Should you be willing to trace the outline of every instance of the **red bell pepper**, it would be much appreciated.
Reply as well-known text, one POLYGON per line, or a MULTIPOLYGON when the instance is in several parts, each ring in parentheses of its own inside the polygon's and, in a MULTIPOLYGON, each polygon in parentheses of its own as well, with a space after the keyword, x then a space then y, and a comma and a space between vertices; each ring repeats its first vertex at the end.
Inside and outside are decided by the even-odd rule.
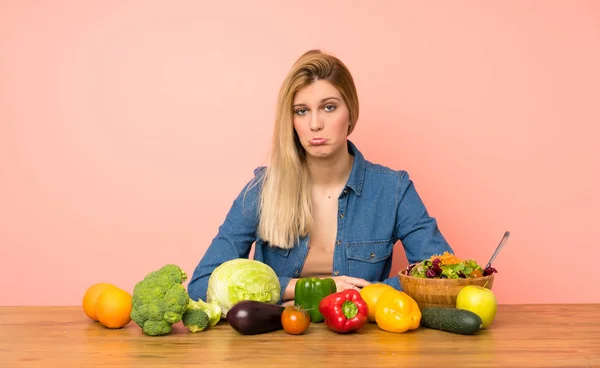
POLYGON ((326 326, 332 330, 339 333, 346 333, 358 331, 366 324, 368 315, 368 305, 362 298, 359 292, 353 289, 349 289, 344 291, 334 293, 322 299, 319 304, 319 310, 323 316, 326 326))

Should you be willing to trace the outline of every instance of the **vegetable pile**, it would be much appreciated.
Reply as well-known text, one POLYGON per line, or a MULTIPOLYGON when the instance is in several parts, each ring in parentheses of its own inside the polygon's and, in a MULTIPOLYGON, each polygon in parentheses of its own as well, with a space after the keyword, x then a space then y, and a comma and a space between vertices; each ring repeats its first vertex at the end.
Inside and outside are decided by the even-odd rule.
POLYGON ((484 269, 474 260, 462 260, 457 258, 452 254, 445 252, 441 255, 434 255, 428 259, 422 261, 408 266, 406 271, 407 275, 422 278, 438 278, 442 279, 473 278, 487 276, 493 273, 497 273, 496 268, 490 267, 484 269))
MULTIPOLYGON (((460 292, 456 308, 419 308, 418 303, 408 294, 383 283, 371 283, 360 290, 337 290, 333 278, 301 278, 296 281, 294 306, 278 305, 281 290, 278 278, 273 269, 262 262, 246 259, 235 259, 224 263, 214 270, 208 281, 207 301, 191 299, 183 284, 188 275, 176 264, 168 264, 149 273, 135 285, 132 293, 130 317, 147 336, 161 336, 171 332, 174 324, 181 322, 190 332, 195 333, 208 330, 223 320, 237 332, 244 335, 255 335, 282 330, 291 335, 304 335, 313 323, 323 323, 328 330, 339 334, 356 333, 372 322, 381 330, 393 333, 404 333, 421 327, 460 334, 474 334, 490 325, 495 317, 496 301, 491 290, 474 286, 467 286, 460 292)), ((497 272, 494 268, 483 269, 473 260, 463 261, 448 253, 443 253, 410 266, 408 274, 415 277, 434 278, 458 278, 479 277, 497 272)))
POLYGON ((245 259, 235 259, 224 263, 215 269, 209 278, 207 296, 207 301, 191 299, 183 284, 187 279, 187 275, 182 268, 174 264, 168 264, 157 270, 152 271, 136 284, 133 291, 130 317, 142 330, 147 336, 159 336, 169 334, 174 324, 180 322, 192 332, 200 332, 214 326, 224 317, 229 315, 232 325, 239 324, 241 331, 245 331, 256 323, 263 324, 256 331, 263 332, 271 328, 268 320, 261 318, 249 322, 247 317, 238 316, 237 321, 232 318, 240 309, 243 314, 248 312, 242 308, 250 302, 273 306, 279 323, 277 328, 281 328, 280 318, 283 307, 275 305, 279 299, 280 293, 279 281, 274 271, 267 265, 257 261, 245 259), (232 306, 239 306, 231 314, 232 306))

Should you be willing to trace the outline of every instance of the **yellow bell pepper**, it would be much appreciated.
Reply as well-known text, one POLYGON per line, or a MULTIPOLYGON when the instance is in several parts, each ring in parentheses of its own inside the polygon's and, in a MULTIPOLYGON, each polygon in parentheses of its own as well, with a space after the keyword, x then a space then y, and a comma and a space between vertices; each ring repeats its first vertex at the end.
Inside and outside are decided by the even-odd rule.
POLYGON ((418 305, 415 300, 405 293, 396 289, 392 289, 381 294, 376 303, 376 311, 375 316, 378 327, 388 332, 401 333, 411 330, 417 329, 420 325, 421 317, 421 312, 418 305))

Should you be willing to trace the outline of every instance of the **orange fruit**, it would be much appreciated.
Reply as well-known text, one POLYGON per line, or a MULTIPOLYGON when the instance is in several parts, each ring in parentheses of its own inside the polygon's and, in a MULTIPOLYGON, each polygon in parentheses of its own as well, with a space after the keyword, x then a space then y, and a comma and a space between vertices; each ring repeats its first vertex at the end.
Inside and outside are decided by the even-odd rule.
POLYGON ((392 286, 386 284, 380 283, 374 283, 366 286, 361 289, 360 294, 367 304, 368 308, 368 322, 376 322, 375 316, 376 306, 377 301, 382 293, 390 289, 395 290, 392 286))
POLYGON ((96 316, 96 307, 97 297, 105 291, 112 288, 116 288, 116 286, 109 283, 105 283, 97 283, 89 287, 84 295, 82 302, 82 307, 86 315, 93 320, 96 321, 98 320, 96 316))
POLYGON ((96 313, 99 323, 108 328, 120 328, 128 324, 131 320, 130 315, 132 308, 132 298, 129 293, 119 288, 112 288, 103 292, 98 298, 96 304, 96 313))

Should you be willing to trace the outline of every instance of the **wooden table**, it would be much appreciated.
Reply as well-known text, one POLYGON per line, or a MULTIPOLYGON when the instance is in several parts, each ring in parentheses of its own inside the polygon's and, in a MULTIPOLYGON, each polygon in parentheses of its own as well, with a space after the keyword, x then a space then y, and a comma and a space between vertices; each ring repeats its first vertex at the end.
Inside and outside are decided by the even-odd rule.
POLYGON ((576 304, 572 305, 500 305, 496 319, 490 328, 475 335, 467 336, 423 328, 400 335, 383 331, 374 324, 370 324, 356 334, 341 335, 328 330, 324 324, 312 324, 304 335, 289 335, 283 331, 251 336, 240 335, 224 322, 204 332, 191 333, 178 322, 170 335, 155 337, 145 336, 133 321, 122 329, 110 330, 88 319, 79 307, 0 307, 0 366, 70 367, 107 366, 184 366, 253 367, 390 367, 395 366, 418 367, 581 367, 600 366, 600 305, 576 304))

